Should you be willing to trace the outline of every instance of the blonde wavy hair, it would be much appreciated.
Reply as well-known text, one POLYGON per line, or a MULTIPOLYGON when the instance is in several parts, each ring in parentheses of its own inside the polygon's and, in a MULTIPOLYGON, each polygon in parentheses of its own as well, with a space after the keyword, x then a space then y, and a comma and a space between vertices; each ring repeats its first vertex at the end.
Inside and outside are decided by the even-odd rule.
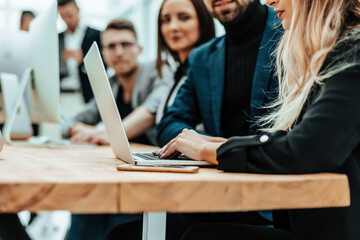
MULTIPOLYGON (((278 46, 276 62, 279 82, 279 97, 270 107, 275 110, 269 115, 260 120, 261 125, 272 127, 263 129, 268 132, 274 132, 280 130, 290 131, 297 121, 314 84, 320 84, 326 79, 355 64, 350 62, 331 64, 331 68, 322 69, 325 59, 335 46, 346 39, 359 37, 360 0, 292 0, 293 14, 290 29, 285 32, 278 46)), ((346 59, 346 52, 341 59, 346 59)))

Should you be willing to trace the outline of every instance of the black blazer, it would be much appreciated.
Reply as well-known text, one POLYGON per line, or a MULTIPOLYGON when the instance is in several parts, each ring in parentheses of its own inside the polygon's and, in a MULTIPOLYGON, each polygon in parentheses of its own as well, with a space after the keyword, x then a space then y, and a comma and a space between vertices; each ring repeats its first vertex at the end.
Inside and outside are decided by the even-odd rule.
POLYGON ((217 157, 219 162, 218 169, 226 171, 277 174, 299 174, 324 172, 343 173, 347 174, 349 180, 351 195, 351 206, 346 208, 311 209, 305 210, 289 210, 280 214, 274 213, 274 221, 275 227, 284 226, 290 230, 300 239, 324 239, 329 240, 348 239, 356 240, 360 239, 360 49, 360 40, 340 45, 331 53, 325 62, 323 68, 329 66, 334 62, 343 64, 347 61, 356 61, 357 66, 346 69, 325 80, 324 84, 314 88, 302 113, 301 118, 291 132, 280 131, 270 135, 270 139, 262 144, 259 136, 243 138, 239 137, 231 138, 217 150, 217 157), (340 54, 348 52, 350 48, 351 54, 345 58, 340 54))
MULTIPOLYGON (((87 52, 90 48, 93 42, 96 41, 99 47, 100 48, 101 48, 100 37, 100 31, 97 30, 89 27, 87 27, 81 46, 84 56, 85 56, 87 52)), ((82 62, 79 66, 79 73, 82 93, 84 98, 84 101, 87 103, 93 97, 93 93, 91 89, 90 83, 85 70, 84 65, 82 62)), ((66 63, 61 57, 61 53, 64 48, 65 45, 64 40, 64 32, 63 32, 59 34, 59 43, 60 71, 60 79, 67 76, 68 72, 67 71, 66 63)))

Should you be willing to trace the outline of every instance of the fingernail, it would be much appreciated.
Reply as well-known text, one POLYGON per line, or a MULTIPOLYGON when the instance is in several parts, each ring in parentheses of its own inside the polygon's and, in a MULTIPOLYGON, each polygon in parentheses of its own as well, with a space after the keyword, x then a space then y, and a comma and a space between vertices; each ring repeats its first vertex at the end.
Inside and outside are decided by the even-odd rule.
POLYGON ((158 153, 158 150, 156 150, 152 152, 154 156, 155 155, 158 153))
POLYGON ((160 157, 164 154, 160 154, 158 156, 160 157))

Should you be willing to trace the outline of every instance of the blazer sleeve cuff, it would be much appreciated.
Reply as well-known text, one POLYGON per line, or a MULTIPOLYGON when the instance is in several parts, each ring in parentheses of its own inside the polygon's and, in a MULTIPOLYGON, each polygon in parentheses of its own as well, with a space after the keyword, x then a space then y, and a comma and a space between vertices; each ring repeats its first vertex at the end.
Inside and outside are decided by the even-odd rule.
POLYGON ((246 166, 247 154, 248 147, 258 146, 266 144, 270 142, 270 137, 267 135, 252 135, 254 136, 238 137, 232 137, 217 150, 218 170, 222 170, 228 172, 247 172, 246 166))

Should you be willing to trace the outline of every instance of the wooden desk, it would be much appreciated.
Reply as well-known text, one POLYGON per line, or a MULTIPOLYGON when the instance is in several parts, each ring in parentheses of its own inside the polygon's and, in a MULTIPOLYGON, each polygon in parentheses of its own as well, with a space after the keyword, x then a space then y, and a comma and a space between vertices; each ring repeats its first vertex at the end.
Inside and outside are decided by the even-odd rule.
MULTIPOLYGON (((84 148, 60 148, 60 149, 12 147, 6 146, 0 154, 0 212, 17 212, 23 210, 37 211, 42 210, 68 210, 74 213, 136 213, 163 212, 159 220, 164 221, 165 212, 197 212, 238 211, 305 208, 336 207, 350 206, 350 196, 347 176, 339 174, 279 175, 267 175, 231 173, 225 173, 212 169, 202 169, 196 174, 137 172, 120 172, 116 170, 115 165, 121 162, 114 157, 110 147, 84 148)), ((132 144, 133 151, 152 151, 154 147, 132 144)), ((145 240, 152 237, 144 236, 145 240)))

